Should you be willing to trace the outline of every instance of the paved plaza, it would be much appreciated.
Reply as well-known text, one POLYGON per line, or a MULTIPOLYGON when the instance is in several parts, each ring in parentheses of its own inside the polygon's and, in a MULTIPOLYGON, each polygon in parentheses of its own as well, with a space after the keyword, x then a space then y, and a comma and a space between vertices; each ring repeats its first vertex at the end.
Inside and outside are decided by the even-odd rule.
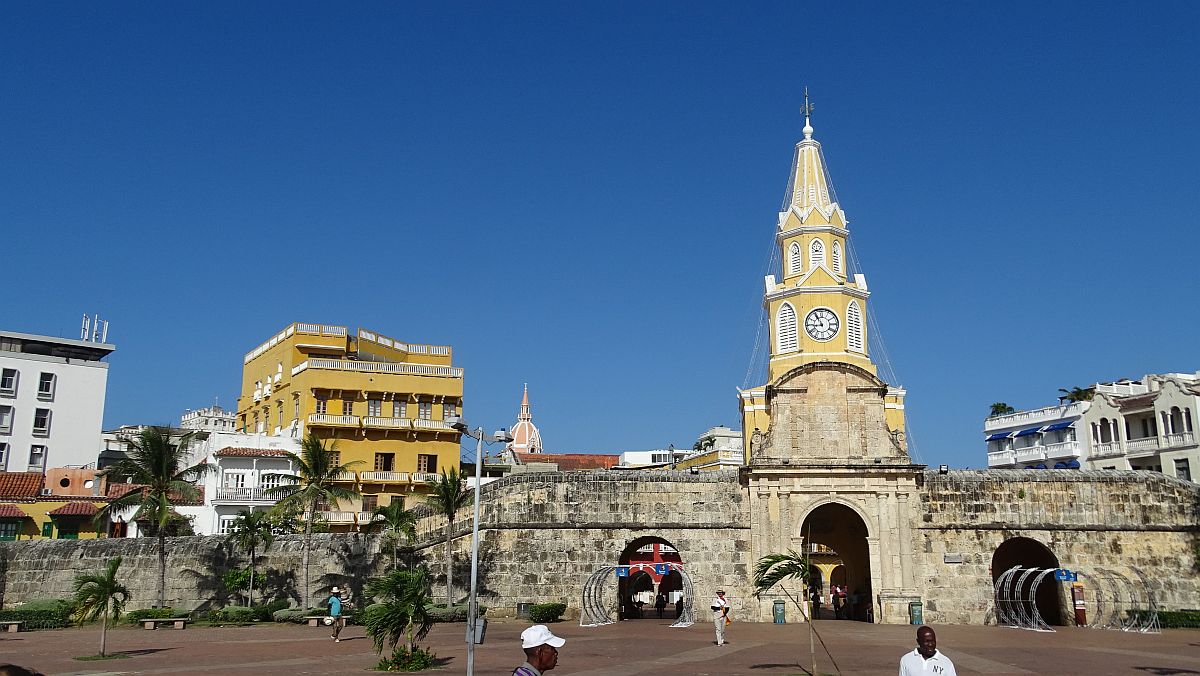
MULTIPOLYGON (((378 660, 361 627, 348 627, 341 643, 334 644, 323 629, 273 624, 240 628, 190 628, 183 631, 122 628, 109 632, 109 651, 130 653, 130 658, 93 662, 76 661, 71 657, 96 653, 100 631, 90 628, 0 635, 0 659, 58 675, 177 674, 242 674, 254 676, 362 673, 378 660)), ((752 674, 804 674, 800 664, 808 661, 808 634, 806 625, 736 624, 730 626, 728 646, 714 646, 710 624, 676 630, 657 620, 641 620, 587 629, 568 622, 553 625, 551 630, 568 639, 554 676, 615 676, 641 674, 701 675, 752 674)), ((1044 634, 992 627, 938 626, 939 644, 963 674, 1200 674, 1200 630, 1168 630, 1157 636, 1071 628, 1044 634)), ((899 656, 913 646, 913 628, 906 626, 823 621, 816 624, 844 674, 894 674, 899 656)), ((517 636, 527 625, 511 621, 491 623, 485 644, 478 648, 476 673, 506 676, 522 659, 517 636)), ((426 642, 443 660, 439 673, 465 673, 464 626, 437 625, 426 642)), ((827 658, 820 658, 819 673, 836 673, 827 658)))

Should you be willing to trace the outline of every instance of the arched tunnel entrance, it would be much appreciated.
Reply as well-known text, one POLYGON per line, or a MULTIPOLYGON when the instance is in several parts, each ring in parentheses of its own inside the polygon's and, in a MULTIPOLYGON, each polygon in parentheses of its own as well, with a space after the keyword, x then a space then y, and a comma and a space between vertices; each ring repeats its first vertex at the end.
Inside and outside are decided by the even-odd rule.
POLYGON ((655 536, 636 538, 623 551, 619 559, 619 565, 629 567, 628 577, 617 577, 620 619, 658 618, 658 603, 664 604, 663 619, 676 619, 682 611, 683 580, 678 568, 684 565, 678 550, 666 540, 655 536))
MULTIPOLYGON (((1014 537, 1002 543, 996 550, 992 558, 991 570, 993 585, 1007 571, 1016 566, 1023 568, 1056 569, 1060 567, 1058 559, 1046 546, 1034 539, 1023 537, 1014 537)), ((1062 607, 1063 602, 1060 584, 1049 579, 1036 586, 1035 606, 1045 623, 1052 626, 1064 626, 1062 607)), ((1014 589, 1011 595, 1015 597, 1023 597, 1027 590, 1023 589, 1014 589)))
MULTIPOLYGON (((820 568, 827 585, 823 589, 821 617, 874 622, 869 548, 867 543, 868 529, 863 520, 854 509, 839 503, 829 503, 815 508, 804 520, 800 533, 806 543, 806 551, 814 564, 820 568), (844 595, 839 596, 835 590, 844 590, 844 595)), ((815 581, 819 585, 822 580, 810 580, 810 589, 815 581)))

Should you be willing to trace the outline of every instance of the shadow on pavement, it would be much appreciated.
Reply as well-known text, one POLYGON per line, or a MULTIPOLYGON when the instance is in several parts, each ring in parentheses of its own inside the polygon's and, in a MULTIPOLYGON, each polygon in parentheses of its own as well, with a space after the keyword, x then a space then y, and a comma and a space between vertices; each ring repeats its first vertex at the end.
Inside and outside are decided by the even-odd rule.
POLYGON ((1143 666, 1141 667, 1135 667, 1135 669, 1160 676, 1171 676, 1183 674, 1200 674, 1200 671, 1188 669, 1165 667, 1155 667, 1143 666))

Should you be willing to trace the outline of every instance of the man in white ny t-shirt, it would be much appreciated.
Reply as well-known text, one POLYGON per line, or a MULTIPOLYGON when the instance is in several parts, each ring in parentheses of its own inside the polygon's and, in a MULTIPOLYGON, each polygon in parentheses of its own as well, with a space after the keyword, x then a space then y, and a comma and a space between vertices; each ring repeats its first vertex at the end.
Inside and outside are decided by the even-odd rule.
POLYGON ((936 634, 930 626, 921 626, 916 632, 917 648, 901 657, 899 668, 899 676, 957 676, 952 661, 936 649, 936 634))

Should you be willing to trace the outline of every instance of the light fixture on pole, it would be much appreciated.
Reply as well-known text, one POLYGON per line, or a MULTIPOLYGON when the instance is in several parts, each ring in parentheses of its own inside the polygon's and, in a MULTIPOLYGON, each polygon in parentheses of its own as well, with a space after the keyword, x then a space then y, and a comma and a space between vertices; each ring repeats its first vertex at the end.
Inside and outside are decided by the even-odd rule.
POLYGON ((467 676, 474 676, 474 649, 476 642, 477 625, 478 557, 481 476, 483 460, 482 455, 482 446, 484 442, 512 442, 512 437, 503 427, 491 435, 485 434, 481 426, 473 432, 465 420, 456 416, 451 416, 446 421, 453 429, 469 437, 476 439, 474 500, 471 551, 471 576, 466 638, 467 646, 467 663, 466 672, 467 676))

